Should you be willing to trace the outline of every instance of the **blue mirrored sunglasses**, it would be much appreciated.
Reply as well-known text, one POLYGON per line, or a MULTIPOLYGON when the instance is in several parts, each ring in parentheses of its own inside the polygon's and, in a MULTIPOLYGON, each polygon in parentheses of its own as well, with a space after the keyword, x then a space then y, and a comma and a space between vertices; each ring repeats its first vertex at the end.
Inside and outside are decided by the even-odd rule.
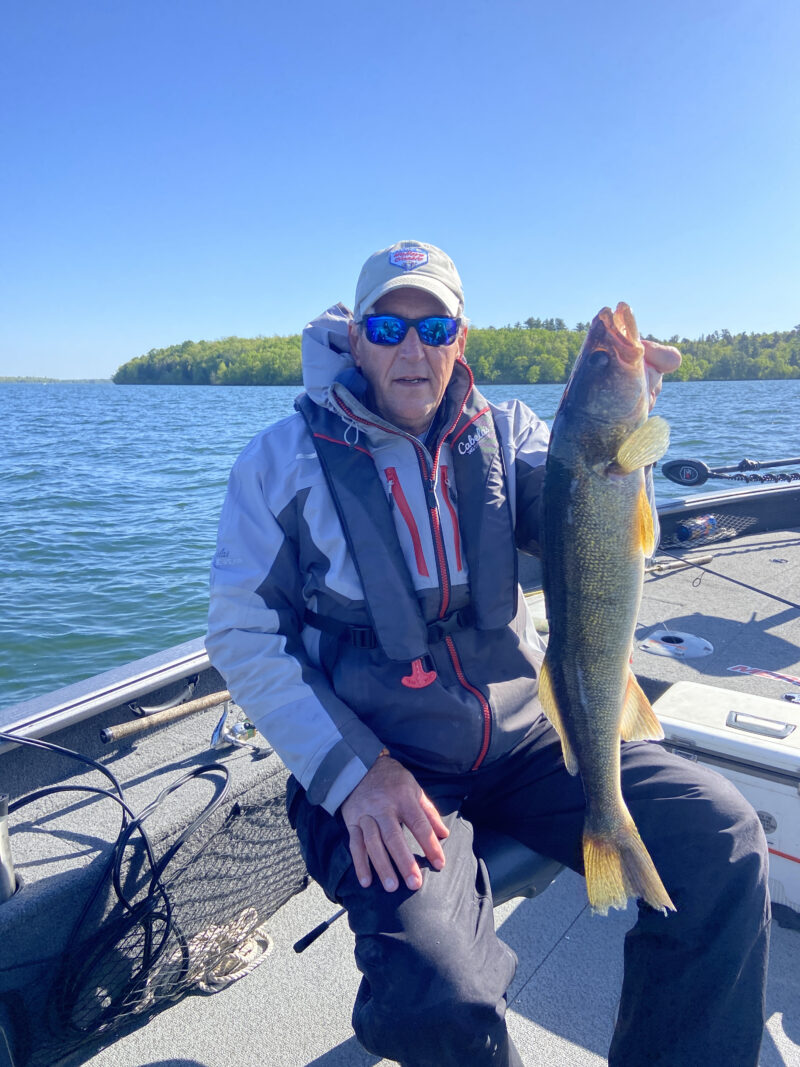
POLYGON ((373 344, 389 346, 397 345, 403 341, 411 327, 415 328, 423 345, 436 346, 448 345, 454 341, 458 332, 459 322, 457 318, 441 316, 429 316, 419 319, 409 319, 393 315, 370 315, 361 320, 360 324, 364 327, 368 340, 373 344))

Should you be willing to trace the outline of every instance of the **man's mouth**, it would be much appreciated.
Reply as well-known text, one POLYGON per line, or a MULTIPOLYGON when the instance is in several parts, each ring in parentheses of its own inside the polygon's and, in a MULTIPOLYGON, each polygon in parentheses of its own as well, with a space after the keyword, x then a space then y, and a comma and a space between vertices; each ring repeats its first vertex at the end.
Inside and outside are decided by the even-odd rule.
POLYGON ((420 384, 426 382, 428 378, 420 377, 403 377, 395 379, 395 381, 400 384, 420 384))

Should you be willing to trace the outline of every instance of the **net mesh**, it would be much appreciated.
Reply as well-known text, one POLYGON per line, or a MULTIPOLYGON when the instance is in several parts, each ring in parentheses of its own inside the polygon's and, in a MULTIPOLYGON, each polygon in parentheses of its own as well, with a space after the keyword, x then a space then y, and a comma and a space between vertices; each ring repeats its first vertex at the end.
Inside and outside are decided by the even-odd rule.
MULTIPOLYGON (((111 887, 111 874, 78 932, 49 973, 52 981, 44 983, 40 974, 33 989, 21 991, 20 1003, 26 1005, 27 1022, 18 1028, 22 1035, 18 1059, 28 1067, 49 1067, 84 1045, 103 1046, 143 1024, 154 1014, 188 994, 213 993, 253 970, 269 951, 270 941, 264 923, 278 908, 307 885, 307 872, 284 809, 285 775, 275 775, 237 799, 222 805, 180 848, 154 887, 143 846, 132 838, 121 869, 125 906, 111 887)), ((155 851, 163 856, 172 842, 165 839, 155 851)))

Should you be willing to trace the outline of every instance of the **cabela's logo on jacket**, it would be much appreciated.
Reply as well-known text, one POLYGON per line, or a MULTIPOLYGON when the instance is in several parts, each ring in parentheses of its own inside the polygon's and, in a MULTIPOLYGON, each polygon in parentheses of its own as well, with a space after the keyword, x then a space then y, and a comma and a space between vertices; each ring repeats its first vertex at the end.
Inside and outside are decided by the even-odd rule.
POLYGON ((470 434, 458 443, 458 450, 461 455, 467 455, 472 453, 480 444, 483 439, 491 433, 491 427, 486 425, 476 427, 475 432, 470 434))

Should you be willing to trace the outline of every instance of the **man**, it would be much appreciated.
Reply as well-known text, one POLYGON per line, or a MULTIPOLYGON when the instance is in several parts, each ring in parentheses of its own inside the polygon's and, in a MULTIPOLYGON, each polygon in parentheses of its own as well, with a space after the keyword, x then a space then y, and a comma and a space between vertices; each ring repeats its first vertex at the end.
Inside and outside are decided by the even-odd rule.
MULTIPOLYGON (((464 355, 467 331, 460 278, 450 258, 432 245, 406 241, 371 255, 358 278, 353 316, 339 304, 307 327, 303 339, 304 392, 295 414, 258 434, 234 464, 212 574, 208 651, 232 693, 291 769, 287 806, 310 872, 330 897, 347 907, 363 979, 352 1018, 356 1034, 367 1050, 410 1067, 503 1067, 522 1063, 505 1030, 505 995, 516 965, 513 953, 494 935, 490 889, 472 848, 472 826, 491 825, 580 871, 584 799, 580 780, 566 773, 557 736, 541 712, 536 689, 543 648, 529 622, 517 582, 516 548, 537 552, 539 499, 547 447, 547 427, 519 402, 490 405, 475 388, 464 355)), ((645 906, 626 942, 625 981, 609 1063, 628 1066, 756 1065, 762 1029, 767 946, 766 846, 756 814, 725 780, 648 742, 623 743, 622 778, 624 797, 677 911, 666 916, 645 906)), ((645 342, 652 401, 680 359, 676 350, 645 342)))

